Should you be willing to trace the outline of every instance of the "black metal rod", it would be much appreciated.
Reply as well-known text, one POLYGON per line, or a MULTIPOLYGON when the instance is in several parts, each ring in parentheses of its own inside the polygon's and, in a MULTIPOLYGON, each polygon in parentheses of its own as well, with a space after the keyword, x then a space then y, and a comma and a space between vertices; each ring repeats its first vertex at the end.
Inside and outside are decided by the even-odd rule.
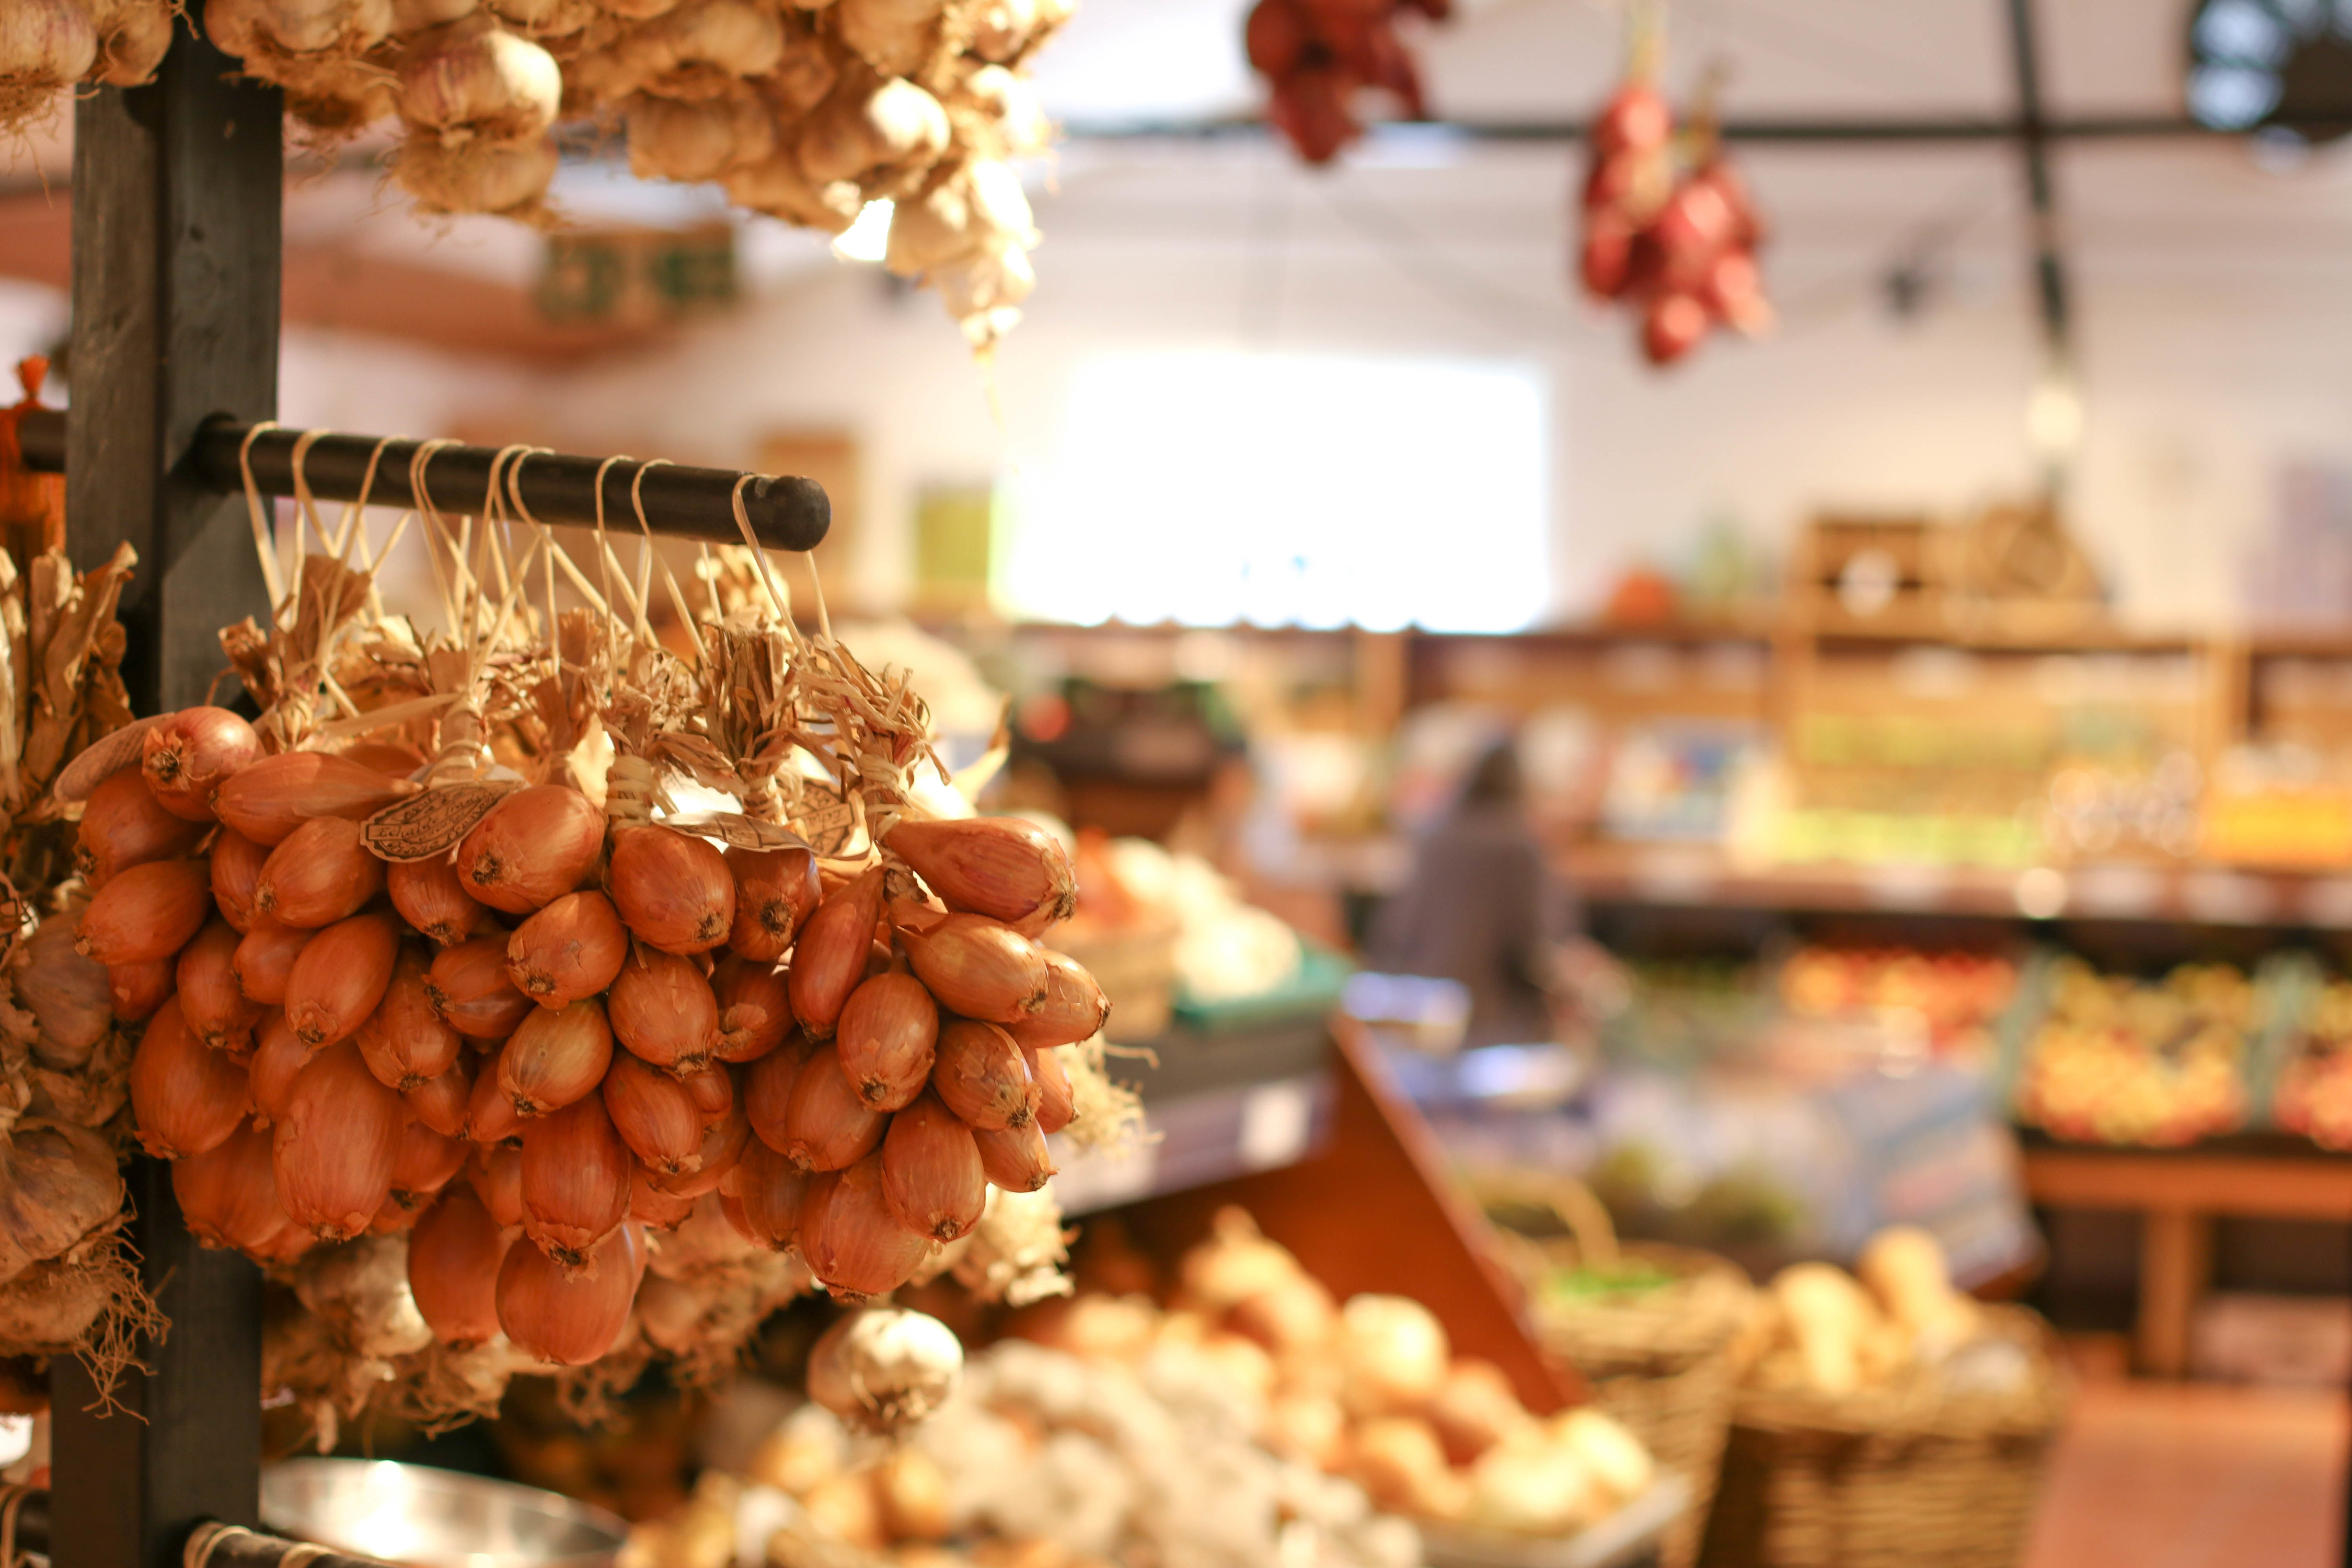
MULTIPOLYGON (((742 540, 731 504, 740 472, 662 463, 533 453, 508 459, 500 468, 502 492, 509 471, 530 514, 542 522, 592 526, 597 520, 597 480, 601 469, 607 526, 634 532, 637 515, 631 491, 640 472, 646 521, 654 532, 670 537, 730 542, 742 540)), ((400 507, 416 506, 410 467, 423 441, 327 433, 310 443, 301 468, 312 494, 324 500, 358 500, 400 507)), ((767 549, 806 552, 824 540, 830 525, 830 500, 820 484, 805 478, 754 476, 741 493, 753 532, 767 549)), ((436 447, 425 461, 425 488, 434 505, 448 514, 477 513, 483 510, 498 448, 448 444, 436 447)), ((243 489, 239 458, 249 427, 220 420, 196 432, 187 460, 203 485, 232 494, 243 489)), ((265 494, 284 498, 295 494, 295 449, 305 431, 270 428, 253 439, 250 455, 256 486, 265 494)), ((28 414, 19 429, 26 463, 38 471, 63 471, 68 418, 62 410, 28 414)))
MULTIPOLYGON (((1720 126, 1722 139, 1733 142, 1838 145, 2008 142, 2026 138, 2030 130, 2021 118, 1956 118, 1906 120, 1732 120, 1720 126)), ((2178 116, 2109 116, 2042 121, 2035 133, 2045 142, 2242 139, 2266 127, 2228 129, 2178 116)), ((1384 135, 1450 137, 1475 142, 1575 142, 1583 140, 1588 126, 1581 121, 1433 120, 1377 122, 1370 130, 1375 142, 1384 135)), ((1064 135, 1071 141, 1191 141, 1255 137, 1267 133, 1264 121, 1248 116, 1198 120, 1076 121, 1063 125, 1064 135)), ((2297 112, 2286 127, 2314 134, 2352 128, 2352 115, 2315 115, 2297 112)))
POLYGON ((2031 206, 2034 271, 2044 343, 2053 356, 2062 358, 2067 353, 2070 336, 2069 295, 2059 234, 2056 200, 2049 153, 2049 129, 2040 79, 2033 0, 2010 0, 2007 8, 2011 54, 2022 133, 2020 142, 2031 206))

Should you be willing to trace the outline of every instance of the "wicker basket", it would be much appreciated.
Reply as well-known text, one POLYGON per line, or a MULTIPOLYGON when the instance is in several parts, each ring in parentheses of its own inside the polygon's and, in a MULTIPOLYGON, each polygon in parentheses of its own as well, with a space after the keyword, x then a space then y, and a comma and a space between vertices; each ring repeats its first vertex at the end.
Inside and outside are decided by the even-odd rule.
POLYGON ((1474 1184, 1490 1209, 1526 1205, 1549 1211, 1568 1228, 1569 1237, 1545 1239, 1503 1232, 1528 1290, 1538 1327, 1545 1346, 1575 1365, 1591 1386, 1597 1405, 1639 1436, 1662 1468, 1682 1474, 1690 1488, 1689 1504, 1661 1541, 1659 1568, 1690 1568, 1696 1559, 1727 1436, 1737 1378, 1736 1339, 1750 1310, 1753 1290, 1741 1269, 1711 1253, 1671 1246, 1617 1243, 1605 1210, 1581 1184, 1555 1178, 1517 1175, 1474 1184), (1549 1271, 1587 1264, 1603 1267, 1619 1258, 1641 1261, 1673 1278, 1673 1282, 1638 1294, 1572 1302, 1546 1300, 1540 1284, 1549 1271))
POLYGON ((2042 1319, 2020 1308, 1985 1308, 1993 1331, 2024 1348, 2032 1372, 2025 1388, 2000 1394, 1948 1394, 1927 1373, 1902 1385, 1836 1396, 1797 1388, 1741 1390, 1702 1559, 1705 1568, 2004 1568, 2019 1561, 2038 1495, 2046 1451, 2064 1412, 2065 1383, 2053 1338, 2042 1319))

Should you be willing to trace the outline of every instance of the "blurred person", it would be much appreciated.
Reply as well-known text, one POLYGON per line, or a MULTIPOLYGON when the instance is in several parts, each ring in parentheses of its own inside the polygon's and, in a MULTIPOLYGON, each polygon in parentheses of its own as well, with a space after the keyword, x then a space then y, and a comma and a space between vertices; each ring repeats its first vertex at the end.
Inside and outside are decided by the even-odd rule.
POLYGON ((1471 1005, 1463 1047, 1559 1041, 1565 1011, 1577 1009, 1589 984, 1583 975, 1606 958, 1581 936, 1580 912, 1570 889, 1556 874, 1529 818, 1525 782, 1514 742, 1507 740, 1491 746, 1471 768, 1451 805, 1417 838, 1412 876, 1379 911, 1369 945, 1370 964, 1383 972, 1451 980, 1466 988, 1471 1005))

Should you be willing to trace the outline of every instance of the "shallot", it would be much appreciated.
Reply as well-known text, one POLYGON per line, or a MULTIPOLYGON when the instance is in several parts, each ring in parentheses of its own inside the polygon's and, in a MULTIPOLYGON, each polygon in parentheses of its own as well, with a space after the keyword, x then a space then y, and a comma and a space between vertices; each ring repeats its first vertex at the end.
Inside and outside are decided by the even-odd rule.
POLYGON ((1040 1012, 1047 997, 1048 971, 1043 950, 1034 942, 995 920, 978 915, 950 913, 935 919, 901 923, 900 937, 915 973, 944 1008, 966 1017, 998 1024, 1013 1023, 1040 1012))
MULTIPOLYGON (((885 842, 952 910, 991 917, 1033 937, 1053 921, 1067 919, 1076 908, 1076 879, 1061 841, 1049 831, 1024 818, 997 816, 940 821, 903 820, 891 829, 885 842)), ((1016 179, 1002 201, 1008 208, 1003 219, 990 226, 1027 229, 1026 200, 1011 205, 1020 189, 1016 179)), ((995 174, 966 174, 985 193, 995 174)), ((980 165, 993 172, 1003 164, 980 165)), ((973 198, 984 212, 985 199, 973 198)))
POLYGON ((248 1074, 224 1052, 209 1049, 184 1022, 176 998, 166 1000, 147 1025, 130 1066, 129 1094, 139 1142, 148 1153, 166 1160, 201 1153, 220 1144, 232 1135, 250 1108, 248 1074))
POLYGON ((408 1241, 408 1281, 418 1310, 441 1343, 463 1348, 486 1343, 499 1334, 497 1309, 498 1282, 510 1238, 472 1189, 461 1184, 450 1186, 416 1223, 408 1241))
POLYGON ((908 1282, 935 1246, 931 1238, 908 1228, 895 1216, 884 1194, 879 1150, 842 1170, 822 1173, 812 1178, 803 1196, 798 1247, 814 1276, 839 1298, 856 1300, 885 1294, 908 1282))
POLYGON ((442 1077, 458 1065, 462 1038, 433 1006, 426 988, 427 965, 423 954, 412 947, 400 952, 391 979, 377 1007, 357 1030, 356 1040, 362 1057, 380 1081, 404 1093, 442 1077))
POLYGON ((398 924, 387 915, 373 914, 347 918, 319 931, 296 957, 287 977, 282 1006, 299 1035, 314 1047, 346 1038, 359 1029, 382 1001, 391 983, 399 949, 398 924))
POLYGON ((838 1170, 860 1159, 880 1144, 889 1118, 863 1099, 845 1075, 835 1045, 817 1048, 798 1071, 782 1119, 782 1142, 775 1146, 801 1169, 818 1171, 838 1170))
POLYGON ((254 887, 253 908, 259 913, 287 925, 316 929, 347 918, 362 910, 384 887, 384 864, 364 847, 358 823, 338 817, 318 817, 302 823, 271 851, 254 887))
POLYGON ((455 860, 461 885, 477 900, 507 913, 528 914, 581 886, 592 871, 604 845, 604 818, 580 792, 555 785, 532 785, 513 793, 493 808, 462 840, 455 860))
POLYGON ((483 936, 443 949, 433 960, 426 980, 427 995, 436 1010, 459 1034, 477 1040, 504 1040, 535 1010, 530 997, 511 984, 508 971, 508 943, 502 936, 483 936))
POLYGON ((572 892, 554 900, 523 921, 508 939, 509 974, 515 985, 543 1007, 555 1009, 605 990, 620 972, 629 950, 629 937, 611 900, 596 891, 572 892))
POLYGON ((518 1115, 527 1118, 545 1116, 592 1096, 605 1075, 613 1055, 613 1037, 602 1003, 592 997, 574 1002, 557 1011, 536 1009, 516 1028, 499 1057, 497 1077, 500 1089, 511 1101, 518 1115))
POLYGON ((148 730, 142 738, 142 773, 156 801, 173 815, 200 824, 215 820, 215 795, 230 778, 261 756, 260 740, 251 724, 236 713, 216 707, 201 706, 180 710, 148 730))
POLYGON ((929 992, 911 975, 886 973, 864 981, 852 994, 840 1013, 835 1037, 841 1068, 861 1100, 874 1110, 888 1111, 906 1106, 920 1093, 932 1070, 939 1029, 939 1009, 929 992))
POLYGON ((408 1115, 398 1095, 373 1078, 353 1045, 345 1040, 320 1048, 295 1078, 283 1115, 274 1121, 273 1165, 280 1197, 292 1219, 323 1241, 345 1240, 361 1234, 389 1200, 394 1166, 408 1115))
POLYGON ((272 847, 285 841, 301 823, 320 816, 362 819, 415 792, 417 786, 392 780, 362 763, 331 753, 298 751, 258 757, 226 778, 217 788, 212 800, 220 820, 249 840, 272 847))
POLYGON ((719 1044, 718 1002, 709 984, 693 960, 652 948, 640 948, 621 966, 608 996, 613 1033, 627 1051, 654 1065, 681 1075, 700 1070, 709 1063, 719 1044))
POLYGON ((254 901, 262 868, 271 849, 224 826, 214 839, 209 857, 209 886, 222 918, 241 934, 248 933, 258 914, 254 901))
POLYGON ((451 858, 440 856, 416 861, 394 863, 386 868, 386 887, 394 908, 409 924, 439 947, 448 947, 468 940, 488 916, 484 906, 467 893, 451 858))
POLYGON ((980 1148, 970 1127, 955 1117, 935 1095, 926 1094, 892 1117, 881 1151, 884 1194, 894 1214, 907 1228, 944 1243, 968 1233, 978 1222, 985 1205, 988 1180, 980 1148))
POLYGON ((791 949, 801 929, 816 909, 821 896, 814 852, 801 847, 762 851, 737 848, 727 851, 725 858, 735 882, 735 916, 727 944, 745 959, 772 963, 782 959, 791 949))
POLYGON ((861 981, 884 901, 883 870, 876 866, 826 898, 809 920, 797 942, 788 979, 792 1013, 813 1038, 829 1038, 849 994, 861 981))
POLYGON ((707 841, 661 826, 636 826, 615 828, 607 883, 624 922, 637 938, 667 953, 693 955, 724 943, 735 921, 735 881, 720 852, 707 841))
POLYGON ((592 1095, 525 1125, 520 1167, 525 1233, 540 1249, 569 1272, 590 1268, 599 1244, 627 1217, 632 1163, 630 1153, 599 1097, 592 1095))
POLYGON ((208 873, 202 861, 163 860, 134 865, 122 869, 96 892, 80 917, 75 946, 78 952, 109 965, 151 962, 172 957, 196 934, 212 910, 208 873))
POLYGON ((187 1026, 208 1046, 222 1049, 245 1039, 260 1016, 262 1009, 242 994, 232 966, 241 939, 224 921, 212 920, 177 956, 175 980, 183 1016, 187 1026))
MULTIPOLYGON (((702 1135, 708 1120, 688 1085, 625 1051, 614 1054, 601 1087, 604 1106, 621 1137, 639 1162, 652 1170, 673 1175, 698 1166, 702 1135)), ((725 1080, 723 1069, 697 1074, 697 1079, 725 1080)))
POLYGON ((136 770, 127 769, 114 773, 96 786, 86 802, 77 833, 76 868, 93 889, 102 888, 117 872, 134 865, 181 858, 195 847, 205 827, 163 809, 136 770))
POLYGON ((293 965, 318 932, 284 925, 257 915, 232 955, 231 968, 240 990, 251 1002, 267 1006, 279 1006, 285 1002, 293 965))
POLYGON ((497 1313, 500 1329, 517 1347, 543 1362, 577 1366, 598 1359, 613 1347, 625 1330, 644 1265, 645 1243, 634 1226, 625 1224, 599 1243, 583 1268, 568 1271, 530 1245, 509 1247, 496 1281, 497 1313))
POLYGON ((931 1085, 952 1111, 975 1129, 1000 1130, 1028 1125, 1042 1100, 1042 1091, 1031 1075, 1026 1057, 1008 1034, 995 1026, 960 1018, 948 1024, 940 1033, 931 1085))

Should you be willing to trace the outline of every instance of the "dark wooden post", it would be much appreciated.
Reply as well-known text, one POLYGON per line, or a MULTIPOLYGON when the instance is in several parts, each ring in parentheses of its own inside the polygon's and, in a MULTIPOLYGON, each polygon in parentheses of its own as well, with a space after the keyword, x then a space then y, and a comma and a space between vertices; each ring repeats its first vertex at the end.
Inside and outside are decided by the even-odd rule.
MULTIPOLYGON (((86 93, 76 106, 68 528, 71 557, 87 568, 127 540, 139 552, 138 577, 122 600, 130 695, 142 713, 200 700, 223 661, 215 635, 222 625, 268 607, 241 499, 204 489, 185 458, 195 429, 215 415, 256 421, 274 416, 278 340, 282 114, 278 92, 233 77, 234 66, 186 24, 152 86, 86 93)), ((182 1225, 164 1163, 141 1159, 129 1173, 143 1276, 172 1323, 164 1342, 142 1348, 146 1371, 128 1373, 117 1394, 123 1414, 98 1417, 89 1377, 68 1358, 53 1373, 53 1560, 59 1568, 172 1568, 191 1529, 204 1519, 256 1523, 259 1459, 260 1277, 242 1257, 199 1248, 182 1225)))
POLYGON ((87 93, 77 105, 73 167, 72 308, 68 455, 68 542, 77 565, 97 564, 126 540, 139 552, 138 575, 121 604, 130 645, 124 672, 139 711, 168 710, 200 700, 224 661, 215 636, 222 625, 269 607, 242 499, 207 487, 188 457, 197 426, 215 416, 257 422, 275 417, 280 302, 282 110, 278 90, 234 76, 235 63, 194 34, 186 20, 153 85, 87 93))

